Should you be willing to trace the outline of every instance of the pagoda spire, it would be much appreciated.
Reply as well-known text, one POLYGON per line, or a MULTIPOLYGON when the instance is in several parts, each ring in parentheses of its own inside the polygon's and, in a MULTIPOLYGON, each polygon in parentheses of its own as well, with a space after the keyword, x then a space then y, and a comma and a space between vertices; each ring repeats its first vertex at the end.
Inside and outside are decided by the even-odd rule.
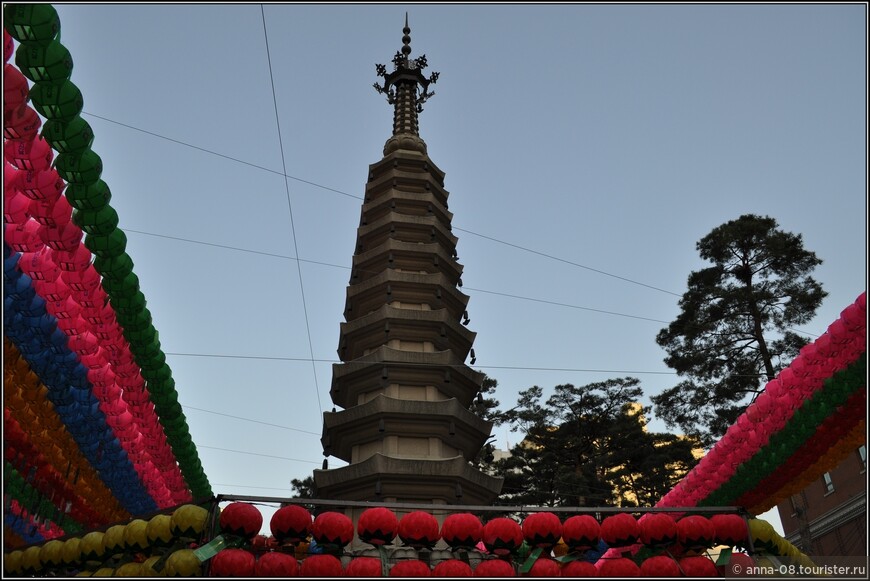
POLYGON ((428 79, 421 73, 428 65, 425 54, 415 59, 409 58, 412 51, 408 15, 406 11, 402 40, 402 48, 393 57, 393 71, 388 74, 386 65, 376 64, 377 75, 384 78, 383 85, 377 83, 373 85, 378 92, 387 96, 388 103, 394 106, 393 131, 392 136, 385 145, 385 154, 400 148, 426 152, 426 145, 419 136, 418 115, 423 109, 422 104, 436 93, 429 91, 429 85, 437 82, 439 73, 434 71, 428 79))

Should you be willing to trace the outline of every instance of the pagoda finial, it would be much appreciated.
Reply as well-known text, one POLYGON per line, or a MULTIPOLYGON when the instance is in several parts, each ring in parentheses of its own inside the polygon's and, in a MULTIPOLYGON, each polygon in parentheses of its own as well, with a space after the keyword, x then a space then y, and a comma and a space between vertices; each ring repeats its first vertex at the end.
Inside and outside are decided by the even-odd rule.
MULTIPOLYGON (((424 77, 422 70, 426 68, 428 64, 425 54, 413 60, 409 56, 412 51, 410 44, 411 40, 408 19, 408 13, 406 12, 402 40, 403 44, 401 51, 397 51, 392 60, 394 67, 393 72, 387 74, 387 67, 382 64, 376 64, 376 72, 379 77, 384 77, 383 85, 375 82, 374 87, 379 93, 387 95, 388 104, 395 105, 398 111, 400 106, 404 109, 410 106, 415 113, 423 112, 422 104, 435 93, 428 90, 429 85, 437 82, 439 73, 435 72, 428 78, 424 77), (408 103, 406 97, 410 92, 412 101, 408 103), (417 94, 418 86, 422 90, 417 94)), ((403 123, 401 127, 394 127, 394 134, 410 132, 416 135, 416 118, 412 128, 403 123)))

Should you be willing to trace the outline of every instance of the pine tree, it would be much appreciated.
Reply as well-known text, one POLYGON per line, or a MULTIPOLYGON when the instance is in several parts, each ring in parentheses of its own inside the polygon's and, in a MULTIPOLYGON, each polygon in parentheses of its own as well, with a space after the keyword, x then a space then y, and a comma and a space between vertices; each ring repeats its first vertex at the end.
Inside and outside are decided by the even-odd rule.
POLYGON ((801 235, 781 231, 773 218, 748 214, 717 227, 696 244, 700 257, 714 264, 710 267, 690 273, 687 288, 679 303, 681 314, 656 336, 657 343, 669 354, 663 361, 685 380, 652 398, 657 416, 688 434, 696 435, 706 447, 723 435, 756 394, 794 358, 807 341, 791 329, 811 320, 827 293, 809 274, 822 261, 813 253, 804 249, 801 235))

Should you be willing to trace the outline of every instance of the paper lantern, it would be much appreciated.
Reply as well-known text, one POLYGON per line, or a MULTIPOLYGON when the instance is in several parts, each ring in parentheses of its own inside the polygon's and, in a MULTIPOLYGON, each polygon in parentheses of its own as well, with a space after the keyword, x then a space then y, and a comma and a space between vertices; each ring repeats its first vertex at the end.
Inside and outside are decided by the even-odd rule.
POLYGON ((51 539, 44 544, 40 549, 40 562, 47 567, 59 567, 63 562, 63 551, 64 543, 56 539, 51 539))
POLYGON ((563 566, 561 572, 561 577, 598 577, 598 569, 591 562, 576 560, 568 563, 563 566))
POLYGON ((320 514, 316 517, 312 526, 312 537, 319 545, 331 545, 334 547, 340 548, 350 543, 353 538, 354 530, 352 520, 342 513, 332 511, 328 511, 320 514))
POLYGON ((728 564, 717 568, 724 577, 744 577, 755 576, 753 573, 756 564, 754 559, 750 556, 744 553, 732 553, 728 564))
POLYGON ((20 140, 9 140, 4 143, 4 156, 7 162, 11 164, 19 170, 36 171, 41 171, 49 168, 53 158, 53 152, 49 144, 38 135, 36 139, 26 141, 20 140))
POLYGON ((734 514, 718 514, 713 516, 709 519, 714 529, 714 539, 717 544, 732 546, 740 545, 745 542, 748 536, 748 529, 745 521, 741 516, 734 514))
MULTIPOLYGON (((302 561, 301 572, 301 577, 339 577, 343 576, 343 571, 341 561, 336 557, 332 555, 312 555, 307 557, 302 561)), ((335 515, 340 513, 331 513, 335 515)), ((315 518, 315 527, 317 522, 315 518)))
POLYGON ((15 550, 5 554, 3 559, 4 571, 7 575, 19 575, 22 569, 22 562, 23 550, 15 550))
POLYGON ((132 519, 124 528, 124 543, 126 548, 136 551, 145 551, 149 546, 147 531, 148 527, 148 522, 142 519, 132 519))
POLYGON ((357 557, 352 559, 345 570, 345 576, 350 577, 379 577, 383 576, 381 559, 372 557, 357 557))
POLYGON ((407 514, 402 517, 398 524, 398 535, 404 543, 416 549, 427 548, 431 548, 439 540, 439 525, 436 518, 432 515, 423 511, 415 511, 407 514))
POLYGON ((81 113, 83 106, 83 99, 82 94, 78 87, 69 80, 65 80, 58 84, 52 83, 36 83, 30 90, 31 101, 36 111, 48 120, 69 121, 81 113))
POLYGON ((427 564, 418 560, 407 560, 398 562, 391 567, 389 574, 390 577, 427 577, 431 576, 431 570, 427 564))
POLYGON ((263 523, 263 517, 259 510, 253 505, 245 502, 233 502, 228 505, 221 511, 220 518, 220 527, 223 532, 239 536, 250 539, 260 531, 263 523))
POLYGON ((4 98, 3 103, 4 112, 13 110, 20 107, 26 103, 29 92, 28 82, 26 78, 16 67, 10 64, 4 64, 3 93, 4 98))
POLYGON ((272 514, 272 518, 269 522, 269 528, 276 539, 282 543, 287 542, 295 544, 307 537, 310 530, 313 519, 310 512, 304 507, 294 504, 281 507, 272 514))
MULTIPOLYGON (((9 31, 10 36, 21 42, 26 42, 38 45, 47 43, 56 37, 60 29, 60 22, 56 10, 50 5, 42 5, 10 4, 3 7, 4 11, 5 28, 9 31)), ((7 44, 6 52, 10 51, 7 44)))
POLYGON ((93 572, 92 577, 104 577, 102 576, 110 577, 114 576, 115 569, 111 567, 102 567, 93 572))
POLYGON ((469 513, 455 513, 447 516, 443 522, 440 534, 443 540, 450 546, 454 548, 471 548, 481 541, 483 533, 483 526, 479 519, 476 515, 469 513))
POLYGON ((166 561, 164 570, 167 577, 185 577, 202 576, 202 563, 197 557, 192 549, 182 549, 174 551, 170 554, 166 561))
POLYGON ((83 536, 81 542, 81 554, 83 559, 87 561, 101 561, 105 553, 104 537, 105 533, 100 531, 91 531, 83 536))
POLYGON ((557 577, 561 576, 560 564, 548 557, 541 557, 534 562, 527 574, 528 577, 557 577))
POLYGON ((174 511, 171 517, 170 526, 171 531, 174 536, 194 539, 198 539, 203 533, 208 515, 208 511, 204 508, 194 505, 187 504, 179 507, 174 511))
POLYGON ((122 552, 126 549, 125 540, 125 525, 113 525, 106 530, 103 539, 103 545, 105 549, 105 553, 110 556, 122 552))
POLYGON ((395 514, 392 510, 382 507, 365 509, 358 520, 357 531, 360 539, 365 542, 375 545, 382 545, 389 544, 395 538, 398 528, 398 520, 395 514))
POLYGON ((645 577, 673 578, 682 576, 679 565, 673 558, 665 555, 661 555, 648 558, 641 563, 640 568, 640 576, 645 577))
POLYGON ((517 550, 523 542, 523 535, 520 525, 508 518, 500 517, 492 520, 484 525, 483 536, 482 540, 487 550, 496 555, 505 556, 517 550))
POLYGON ((558 542, 562 535, 562 524, 558 516, 550 512, 532 513, 524 519, 522 525, 522 529, 523 535, 527 543, 533 547, 541 547, 547 549, 551 548, 558 542))
POLYGON ((600 535, 602 540, 610 547, 619 547, 631 545, 636 542, 640 534, 640 528, 636 519, 631 515, 627 513, 620 513, 605 518, 601 524, 600 535))
POLYGON ((148 522, 146 530, 147 539, 150 545, 156 547, 164 547, 169 546, 174 538, 171 529, 171 515, 163 514, 159 514, 151 518, 148 522))
POLYGON ((135 561, 122 564, 115 569, 113 576, 118 577, 138 577, 142 576, 141 564, 135 561))
POLYGON ((640 569, 636 563, 630 559, 622 557, 617 558, 603 559, 600 561, 601 565, 598 569, 599 577, 615 577, 619 578, 632 577, 636 577, 640 576, 640 569))
POLYGON ((638 522, 640 530, 640 540, 646 545, 655 547, 660 546, 666 546, 674 543, 677 539, 677 528, 676 523, 672 517, 666 514, 658 513, 649 513, 640 518, 638 522))
POLYGON ((712 523, 707 518, 697 515, 693 515, 681 518, 677 523, 678 539, 680 544, 690 550, 694 550, 703 549, 712 546, 715 536, 715 531, 712 523))
POLYGON ((709 558, 705 556, 692 556, 680 558, 679 565, 686 577, 691 577, 695 578, 702 577, 718 577, 718 571, 713 561, 709 558))
POLYGON ((474 577, 516 577, 516 572, 510 562, 500 559, 489 559, 481 562, 474 568, 474 577))
POLYGON ((41 119, 34 109, 26 104, 24 104, 7 113, 4 109, 4 137, 8 139, 25 140, 31 140, 35 138, 42 123, 41 119))
MULTIPOLYGON (((294 577, 299 576, 299 564, 295 557, 291 555, 275 551, 265 553, 259 556, 256 563, 254 576, 259 577, 294 577)), ((379 560, 375 559, 378 563, 380 567, 379 560)))
POLYGON ((219 577, 242 577, 249 578, 254 576, 255 571, 256 559, 254 555, 247 550, 236 548, 220 550, 210 561, 210 574, 219 577))
POLYGON ((469 564, 457 559, 449 559, 439 562, 432 570, 431 576, 436 577, 473 577, 473 572, 469 564))
MULTIPOLYGON (((93 131, 87 122, 78 115, 68 120, 52 119, 47 120, 42 129, 41 136, 59 153, 80 153, 91 147, 94 137, 93 131)), ((74 207, 78 207, 73 201, 69 200, 74 207)), ((103 205, 109 201, 107 199, 103 205)))
POLYGON ((82 560, 82 538, 78 537, 73 537, 65 540, 62 552, 62 562, 67 565, 72 565, 76 564, 82 560))

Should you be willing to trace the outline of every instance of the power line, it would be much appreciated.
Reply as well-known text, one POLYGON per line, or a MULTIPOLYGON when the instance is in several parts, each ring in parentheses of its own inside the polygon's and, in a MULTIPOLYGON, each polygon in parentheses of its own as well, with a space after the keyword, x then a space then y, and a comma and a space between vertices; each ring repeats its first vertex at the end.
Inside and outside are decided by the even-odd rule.
MULTIPOLYGON (((282 163, 283 173, 286 177, 286 162, 276 95, 265 17, 263 4, 260 5, 263 25, 266 53, 268 63, 278 137, 282 163)), ((321 416, 323 412, 316 369, 314 362, 313 346, 306 301, 305 297, 303 277, 300 263, 296 260, 297 272, 299 277, 301 301, 303 309, 310 353, 312 360, 312 369, 318 404, 321 416)), ((294 254, 298 256, 298 245, 293 216, 291 197, 288 180, 285 176, 284 181, 294 250, 294 254)))
POLYGON ((293 431, 319 436, 322 434, 290 427, 251 419, 238 416, 204 409, 186 405, 183 405, 184 410, 195 410, 203 412, 249 422, 283 429, 293 431))
POLYGON ((280 456, 257 453, 248 451, 236 450, 210 446, 207 446, 196 444, 197 449, 203 448, 235 453, 254 456, 258 456, 304 463, 319 465, 322 464, 319 462, 299 459, 280 456))

